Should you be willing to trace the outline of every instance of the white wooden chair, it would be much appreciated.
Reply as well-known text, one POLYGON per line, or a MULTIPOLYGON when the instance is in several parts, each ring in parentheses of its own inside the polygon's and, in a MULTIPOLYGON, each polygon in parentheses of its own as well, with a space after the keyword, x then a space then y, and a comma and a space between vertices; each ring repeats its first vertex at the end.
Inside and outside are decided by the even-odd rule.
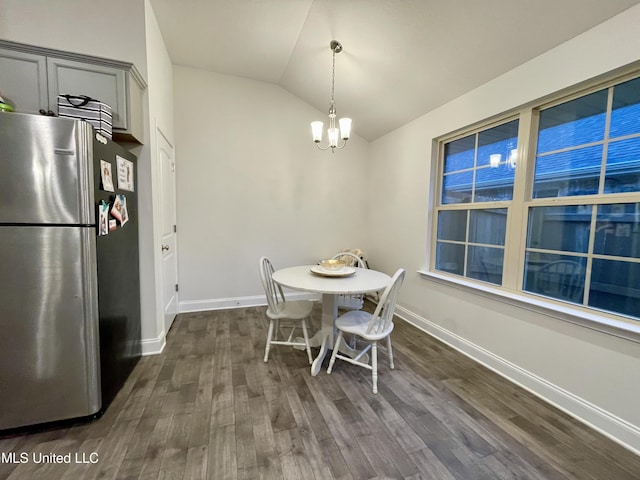
POLYGON ((399 269, 394 275, 391 282, 384 291, 373 314, 359 310, 350 311, 342 315, 334 322, 338 331, 338 335, 334 346, 327 373, 330 375, 336 358, 372 370, 372 379, 373 393, 377 394, 377 345, 379 341, 386 339, 390 368, 394 369, 391 341, 391 333, 394 327, 393 318, 398 293, 404 279, 405 269, 399 269), (368 342, 368 346, 353 358, 339 354, 340 343, 344 340, 344 334, 354 335, 368 342), (371 364, 365 363, 360 360, 368 351, 371 351, 371 364))
MULTIPOLYGON (((338 308, 348 310, 358 310, 362 308, 364 303, 364 294, 339 294, 337 300, 338 308)), ((350 252, 342 252, 333 256, 332 259, 336 259, 345 261, 347 266, 351 266, 359 268, 367 268, 365 262, 358 256, 350 252)))
POLYGON ((271 278, 275 268, 267 257, 261 257, 259 266, 261 279, 268 303, 266 314, 269 319, 269 324, 265 349, 264 362, 267 362, 271 345, 278 345, 301 346, 306 348, 310 365, 313 361, 311 353, 306 321, 310 316, 314 304, 308 300, 286 301, 282 287, 271 278), (302 330, 304 342, 296 341, 293 336, 295 331, 299 326, 302 330), (286 340, 282 339, 286 334, 282 336, 281 327, 291 329, 286 340))
POLYGON ((556 260, 548 263, 542 266, 536 273, 536 292, 554 298, 576 303, 582 303, 584 291, 584 287, 585 271, 583 266, 576 261, 570 260, 556 260))

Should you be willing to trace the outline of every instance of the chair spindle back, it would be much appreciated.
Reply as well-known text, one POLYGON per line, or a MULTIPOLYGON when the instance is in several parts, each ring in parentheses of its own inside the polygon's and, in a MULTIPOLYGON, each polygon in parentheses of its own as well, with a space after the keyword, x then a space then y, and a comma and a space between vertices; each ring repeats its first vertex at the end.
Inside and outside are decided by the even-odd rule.
POLYGON ((385 289, 371 318, 367 330, 367 334, 375 334, 385 330, 392 321, 396 304, 398 293, 404 279, 405 273, 405 269, 398 269, 396 273, 394 274, 390 283, 385 289))
POLYGON ((279 309, 279 305, 285 301, 284 294, 281 286, 274 281, 272 277, 274 272, 274 268, 270 260, 266 257, 262 257, 259 264, 261 281, 266 295, 268 306, 268 310, 273 313, 276 313, 279 309))

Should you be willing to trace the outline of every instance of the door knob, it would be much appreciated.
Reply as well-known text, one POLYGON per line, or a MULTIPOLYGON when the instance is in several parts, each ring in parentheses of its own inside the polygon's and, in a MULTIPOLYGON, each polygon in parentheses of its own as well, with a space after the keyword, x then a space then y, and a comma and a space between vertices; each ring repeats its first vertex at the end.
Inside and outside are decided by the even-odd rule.
POLYGON ((162 251, 168 251, 169 249, 169 245, 162 245, 162 248, 161 246, 162 251))

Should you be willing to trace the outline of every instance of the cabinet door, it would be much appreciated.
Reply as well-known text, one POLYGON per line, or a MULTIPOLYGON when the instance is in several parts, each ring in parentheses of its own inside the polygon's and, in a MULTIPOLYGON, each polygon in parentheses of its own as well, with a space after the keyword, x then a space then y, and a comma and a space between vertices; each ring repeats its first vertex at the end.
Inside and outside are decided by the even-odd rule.
POLYGON ((85 95, 105 103, 111 107, 113 118, 113 129, 129 129, 128 121, 126 95, 126 83, 125 70, 104 66, 64 59, 49 57, 47 61, 49 90, 49 97, 51 101, 51 109, 57 113, 57 94, 85 95))
POLYGON ((37 113, 41 109, 48 109, 47 73, 46 68, 46 57, 34 54, 0 48, 0 94, 9 105, 13 106, 15 111, 25 113, 37 113))

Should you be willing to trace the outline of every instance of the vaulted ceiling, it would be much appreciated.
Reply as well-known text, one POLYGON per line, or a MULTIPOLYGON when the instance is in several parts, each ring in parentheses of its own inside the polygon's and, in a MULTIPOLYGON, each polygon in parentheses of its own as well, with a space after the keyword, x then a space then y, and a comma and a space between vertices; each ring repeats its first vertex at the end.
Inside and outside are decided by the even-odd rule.
POLYGON ((336 80, 335 93, 338 116, 352 116, 354 132, 368 140, 372 140, 469 91, 637 4, 638 0, 296 0, 150 0, 173 63, 277 84, 321 111, 327 111, 330 99, 331 59, 330 40, 337 39, 345 48, 336 58, 336 80))

